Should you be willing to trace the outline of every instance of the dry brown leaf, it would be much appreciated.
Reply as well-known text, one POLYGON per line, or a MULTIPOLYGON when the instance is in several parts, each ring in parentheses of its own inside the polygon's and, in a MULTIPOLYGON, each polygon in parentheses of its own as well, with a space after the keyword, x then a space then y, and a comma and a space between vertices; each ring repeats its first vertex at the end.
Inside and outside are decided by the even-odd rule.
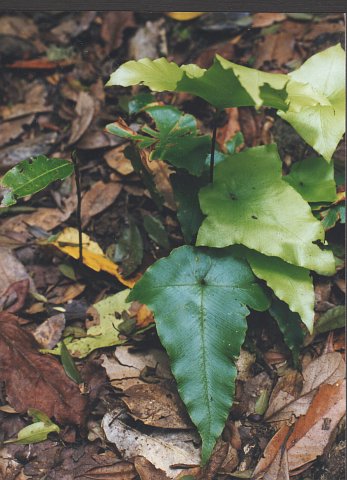
POLYGON ((86 286, 87 285, 77 282, 72 284, 59 286, 55 287, 50 293, 47 297, 49 300, 49 302, 58 305, 67 303, 77 297, 85 290, 86 286), (53 298, 52 296, 53 293, 53 298))
POLYGON ((280 67, 286 64, 293 59, 297 58, 298 54, 295 50, 295 40, 291 33, 284 31, 274 34, 265 36, 261 42, 260 42, 255 55, 256 60, 254 66, 256 68, 262 67, 266 62, 270 62, 278 67, 280 67))
POLYGON ((109 167, 115 170, 122 175, 126 176, 134 172, 134 170, 130 160, 124 156, 124 149, 129 145, 126 143, 107 152, 104 157, 109 167))
POLYGON ((122 189, 122 185, 119 183, 110 182, 112 183, 105 183, 102 181, 98 181, 92 185, 92 186, 84 195, 82 199, 81 212, 82 223, 82 227, 85 227, 89 222, 92 217, 100 213, 113 204, 116 199, 120 193, 122 189))
POLYGON ((298 419, 292 432, 287 442, 289 470, 293 471, 316 459, 316 457, 323 454, 326 446, 328 445, 330 438, 338 424, 345 414, 346 410, 346 396, 345 394, 346 382, 341 380, 333 384, 329 384, 321 385, 306 414, 298 419))
POLYGON ((17 282, 24 280, 29 281, 29 291, 35 293, 36 289, 35 285, 31 277, 30 277, 22 263, 17 259, 14 253, 9 249, 4 247, 0 247, 0 276, 1 280, 0 291, 0 305, 4 306, 3 305, 3 301, 7 299, 4 298, 5 293, 11 286, 17 282))
POLYGON ((103 14, 103 20, 100 33, 102 38, 106 44, 105 50, 107 54, 121 46, 123 39, 123 33, 125 29, 131 27, 135 27, 136 23, 134 17, 134 12, 126 11, 108 11, 103 14))
POLYGON ((2 15, 0 18, 0 35, 9 35, 27 40, 34 37, 38 35, 38 29, 33 19, 27 16, 2 15))
POLYGON ((267 12, 265 13, 257 13, 253 14, 252 19, 252 26, 255 28, 260 28, 269 26, 273 24, 273 23, 280 22, 286 19, 286 14, 278 12, 274 13, 267 12))
POLYGON ((117 411, 105 414, 102 422, 102 426, 109 441, 115 444, 125 459, 129 459, 135 456, 143 456, 158 469, 164 470, 167 476, 172 479, 176 477, 183 469, 171 469, 172 465, 178 465, 196 466, 200 460, 199 449, 195 448, 193 442, 196 438, 195 435, 185 434, 185 432, 165 433, 153 433, 153 435, 147 435, 129 426, 125 423, 126 418, 117 411))
POLYGON ((144 328, 155 321, 154 318, 153 314, 148 308, 146 305, 141 305, 136 315, 136 323, 137 327, 142 328, 144 328))
POLYGON ((18 317, 3 311, 0 315, 0 348, 1 356, 0 375, 6 386, 6 392, 9 403, 17 412, 24 413, 30 408, 35 408, 47 414, 50 418, 54 418, 59 423, 84 424, 85 414, 87 399, 81 395, 78 386, 67 377, 62 366, 57 359, 50 356, 41 355, 38 351, 38 345, 32 335, 22 329, 18 322, 18 317))
POLYGON ((343 379, 345 375, 345 363, 340 353, 336 352, 332 352, 321 356, 312 361, 303 371, 303 387, 299 395, 295 399, 296 393, 295 386, 286 385, 285 388, 288 391, 281 392, 278 388, 271 397, 268 410, 265 416, 266 420, 271 422, 288 421, 294 416, 298 417, 305 414, 310 406, 318 388, 324 384, 333 384, 343 379))
POLYGON ((287 440, 290 433, 290 427, 287 425, 283 425, 272 438, 266 447, 261 458, 256 467, 253 473, 253 477, 256 479, 261 478, 263 475, 270 467, 276 458, 281 449, 285 444, 287 440))
POLYGON ((231 108, 226 108, 225 110, 228 116, 227 123, 222 127, 217 130, 217 141, 219 145, 224 152, 227 150, 225 145, 228 141, 234 137, 236 133, 240 131, 240 125, 238 121, 238 109, 235 107, 231 108))
POLYGON ((269 404, 268 408, 266 412, 265 419, 269 419, 277 412, 281 411, 283 407, 284 407, 297 399, 302 389, 302 375, 298 371, 294 370, 288 369, 283 376, 280 377, 272 392, 269 400, 269 404))
POLYGON ((187 415, 183 404, 180 398, 176 392, 169 389, 167 385, 163 386, 156 384, 144 384, 133 386, 124 391, 123 401, 127 406, 132 416, 146 424, 154 427, 176 429, 191 429, 193 427, 187 415))
POLYGON ((79 94, 77 102, 75 108, 76 116, 72 122, 71 131, 70 137, 68 141, 68 145, 71 145, 77 142, 82 136, 84 134, 91 123, 94 115, 95 109, 95 103, 93 98, 87 93, 82 90, 79 94))
POLYGON ((57 344, 61 338, 63 331, 65 327, 65 317, 63 313, 60 313, 49 318, 41 324, 36 328, 33 334, 36 340, 41 347, 47 349, 53 349, 57 344))
POLYGON ((343 34, 345 31, 345 27, 342 23, 322 22, 317 23, 311 23, 309 32, 305 35, 304 40, 307 41, 311 41, 317 38, 318 36, 323 35, 334 34, 339 33, 343 34))
POLYGON ((16 313, 24 306, 27 295, 29 293, 30 283, 29 279, 25 279, 16 282, 9 286, 9 288, 4 292, 2 297, 0 297, 0 305, 5 305, 6 307, 6 311, 10 313, 16 313), (8 303, 9 299, 13 293, 15 296, 15 303, 11 303, 9 307, 6 305, 8 303))
POLYGON ((150 462, 146 458, 138 455, 135 459, 134 464, 136 470, 139 475, 141 480, 169 480, 169 478, 163 470, 158 469, 150 462))
POLYGON ((4 122, 0 126, 0 146, 4 146, 12 140, 16 139, 23 133, 25 125, 31 125, 36 115, 28 115, 11 121, 4 122))
POLYGON ((165 201, 164 205, 171 209, 171 210, 176 211, 177 209, 170 180, 169 179, 170 174, 172 173, 168 164, 162 161, 156 161, 149 161, 148 164, 149 170, 152 172, 157 190, 161 193, 165 201))

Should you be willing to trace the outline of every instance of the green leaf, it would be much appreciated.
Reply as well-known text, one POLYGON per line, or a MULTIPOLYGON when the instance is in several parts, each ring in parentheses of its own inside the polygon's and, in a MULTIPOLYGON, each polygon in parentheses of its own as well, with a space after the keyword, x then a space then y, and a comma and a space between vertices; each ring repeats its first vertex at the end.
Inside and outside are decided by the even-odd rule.
POLYGON ((128 225, 123 228, 119 239, 115 246, 113 261, 118 264, 121 264, 122 270, 122 274, 126 277, 130 275, 141 265, 143 257, 143 242, 141 234, 133 218, 129 216, 128 221, 128 225))
POLYGON ((146 215, 144 218, 144 226, 146 231, 151 239, 158 245, 165 249, 169 249, 170 247, 168 235, 162 223, 159 219, 154 217, 150 215, 146 215))
POLYGON ((157 130, 154 130, 146 125, 141 128, 142 132, 148 135, 137 134, 130 129, 122 122, 118 121, 106 126, 106 131, 113 134, 129 139, 137 143, 139 148, 146 148, 152 145, 151 159, 163 160, 173 165, 178 168, 184 168, 194 175, 199 176, 204 168, 206 158, 210 151, 211 145, 211 137, 208 135, 198 135, 196 119, 191 114, 184 114, 174 107, 170 106, 153 106, 145 108, 145 112, 151 116, 155 123, 157 130))
POLYGON ((289 74, 290 80, 287 85, 289 108, 287 112, 277 112, 283 119, 290 123, 303 139, 328 161, 330 161, 335 150, 345 131, 345 53, 339 43, 309 58, 300 68, 289 74))
POLYGON ((257 283, 247 263, 233 254, 233 249, 217 250, 184 246, 173 250, 169 257, 161 259, 149 268, 130 293, 128 300, 137 300, 147 305, 154 313, 158 334, 170 357, 172 371, 177 381, 180 394, 194 423, 197 427, 202 439, 202 463, 206 463, 223 428, 231 406, 235 390, 234 383, 237 374, 235 363, 245 336, 247 326, 246 318, 249 313, 246 305, 258 310, 263 310, 269 307, 268 297, 257 283))
POLYGON ((312 214, 310 207, 294 189, 282 180, 281 164, 276 145, 267 145, 259 147, 250 148, 243 152, 231 156, 215 167, 214 183, 203 188, 199 194, 201 210, 207 217, 203 222, 198 233, 197 245, 221 248, 235 244, 241 244, 266 255, 278 257, 289 263, 309 269, 325 275, 331 275, 336 271, 333 255, 330 251, 322 250, 312 242, 324 241, 324 230, 318 220, 312 214))
POLYGON ((320 216, 322 219, 321 223, 325 231, 331 230, 335 226, 338 221, 341 221, 341 223, 345 223, 345 205, 334 205, 326 210, 325 210, 320 213, 320 216))
POLYGON ((47 439, 49 433, 55 432, 60 433, 60 428, 50 420, 48 416, 41 412, 35 409, 29 409, 28 414, 33 417, 34 423, 25 427, 18 432, 16 439, 10 440, 5 441, 4 444, 16 443, 17 444, 31 444, 41 442, 47 439))
POLYGON ((128 106, 128 110, 129 114, 134 114, 138 113, 145 107, 151 103, 155 102, 156 100, 154 96, 150 93, 141 93, 137 95, 136 95, 129 101, 128 106))
POLYGON ((154 91, 170 91, 185 92, 199 96, 218 108, 245 106, 259 106, 263 104, 276 108, 282 108, 286 110, 287 106, 284 100, 286 96, 284 89, 288 79, 286 75, 268 73, 237 65, 217 55, 212 66, 207 71, 193 64, 179 66, 173 62, 169 62, 164 58, 153 60, 146 58, 136 61, 129 61, 119 67, 111 76, 107 86, 117 85, 126 86, 142 84, 154 91))
POLYGON ((339 305, 330 309, 322 315, 319 318, 314 327, 314 331, 316 334, 320 333, 324 333, 336 329, 345 327, 345 305, 339 305))
MULTIPOLYGON (((119 339, 119 327, 122 322, 121 313, 128 310, 130 305, 126 300, 130 290, 126 289, 114 295, 108 297, 93 305, 99 316, 99 325, 93 326, 88 329, 85 337, 70 341, 68 344, 65 338, 66 346, 71 355, 78 358, 83 358, 96 349, 123 344, 124 340, 119 339)), ((45 353, 51 353, 57 355, 61 355, 61 350, 59 345, 53 350, 40 350, 45 353)))
POLYGON ((60 347, 61 361, 65 372, 68 377, 75 382, 75 383, 80 384, 82 383, 82 379, 78 370, 77 369, 73 359, 63 340, 59 343, 60 347))
POLYGON ((1 206, 9 206, 15 204, 17 199, 29 195, 36 193, 43 189, 56 180, 61 180, 72 174, 74 169, 73 164, 69 161, 57 158, 48 158, 44 155, 40 155, 27 160, 22 161, 6 173, 0 182, 3 186, 10 189, 6 192, 1 206))
POLYGON ((294 164, 289 174, 283 177, 283 179, 292 186, 295 190, 299 192, 304 199, 309 202, 333 202, 336 198, 336 186, 334 178, 334 168, 333 163, 328 163, 321 157, 310 157, 294 164))
POLYGON ((277 297, 288 305, 290 310, 298 314, 310 333, 313 331, 314 315, 314 289, 312 280, 309 270, 288 263, 277 257, 270 257, 249 249, 243 248, 239 250, 242 252, 249 263, 255 275, 266 282, 268 286, 272 289, 277 297))
POLYGON ((299 315, 289 310, 288 306, 283 302, 275 298, 269 310, 269 312, 276 321, 283 335, 285 342, 291 351, 295 365, 298 366, 300 349, 302 347, 304 338, 304 332, 301 327, 301 323, 299 315))
POLYGON ((175 200, 177 205, 177 216, 180 223, 182 232, 186 243, 189 244, 197 233, 204 217, 201 210, 198 197, 199 190, 208 183, 208 177, 204 176, 198 177, 193 176, 183 171, 178 171, 170 176, 170 180, 173 188, 175 200))

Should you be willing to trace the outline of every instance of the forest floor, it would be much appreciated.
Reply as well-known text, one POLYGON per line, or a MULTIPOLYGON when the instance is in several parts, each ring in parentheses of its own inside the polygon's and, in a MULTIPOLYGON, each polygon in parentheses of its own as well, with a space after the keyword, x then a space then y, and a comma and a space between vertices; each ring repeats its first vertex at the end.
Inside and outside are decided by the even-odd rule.
MULTIPOLYGON (((316 322, 324 323, 328 311, 332 323, 304 340, 297 371, 277 326, 267 314, 251 314, 246 342, 239 357, 236 396, 222 439, 218 443, 207 468, 199 468, 199 438, 178 395, 166 355, 157 338, 151 314, 137 303, 122 315, 119 332, 102 331, 107 338, 93 349, 85 341, 87 329, 104 325, 115 309, 95 304, 125 288, 114 276, 87 268, 45 242, 49 236, 76 225, 76 188, 74 178, 68 178, 0 212, 0 357, 7 368, 0 367, 0 442, 15 438, 21 429, 33 421, 26 411, 37 399, 61 431, 51 433, 46 441, 28 444, 6 443, 0 450, 0 480, 107 480, 163 480, 172 478, 221 479, 250 478, 280 423, 279 411, 290 401, 312 402, 315 397, 316 409, 300 441, 301 449, 295 466, 284 467, 275 445, 266 451, 267 480, 285 480, 288 471, 294 480, 340 480, 344 479, 345 421, 330 432, 328 417, 326 430, 312 438, 309 433, 322 418, 318 397, 302 395, 303 383, 314 377, 317 389, 344 378, 345 338, 341 323, 345 291, 343 248, 345 231, 339 222, 327 231, 328 240, 333 243, 340 259, 338 272, 330 278, 314 275, 316 322), (37 348, 52 349, 65 337, 81 338, 81 350, 74 358, 77 370, 61 367, 56 357, 39 353, 37 348), (117 339, 118 345, 106 346, 110 336, 117 339)), ((136 117, 129 113, 129 101, 142 89, 103 88, 111 73, 126 60, 164 56, 179 64, 194 63, 208 69, 216 53, 236 63, 273 72, 289 73, 312 55, 343 40, 345 29, 343 15, 209 13, 188 21, 175 20, 166 15, 125 12, 0 12, 0 175, 25 158, 41 154, 68 159, 76 148, 81 171, 83 231, 120 265, 124 277, 144 272, 149 265, 183 243, 167 169, 162 163, 151 172, 164 206, 160 210, 124 153, 125 140, 105 133, 104 126, 121 116, 131 125, 136 117)), ((285 171, 308 151, 293 129, 271 111, 232 107, 225 112, 216 139, 222 145, 241 129, 246 147, 277 142, 285 171)), ((185 94, 164 94, 156 97, 196 116, 202 132, 211 133, 213 113, 205 101, 185 94)), ((337 171, 343 171, 344 149, 342 144, 334 155, 337 171)), ((327 393, 319 402, 327 401, 327 393)))

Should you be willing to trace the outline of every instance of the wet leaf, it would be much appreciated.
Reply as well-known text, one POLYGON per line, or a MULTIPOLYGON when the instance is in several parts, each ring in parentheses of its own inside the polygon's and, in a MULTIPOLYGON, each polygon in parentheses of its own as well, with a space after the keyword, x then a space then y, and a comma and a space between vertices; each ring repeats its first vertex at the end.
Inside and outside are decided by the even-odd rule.
POLYGON ((172 370, 177 381, 180 394, 194 423, 197 427, 203 441, 202 454, 202 462, 206 463, 211 454, 216 441, 221 433, 232 402, 236 372, 234 361, 238 357, 246 329, 245 319, 249 312, 245 304, 260 310, 268 308, 268 300, 260 286, 255 283, 252 273, 246 262, 233 256, 233 250, 201 249, 185 246, 174 250, 169 257, 158 261, 150 267, 129 295, 129 300, 137 300, 145 304, 153 311, 159 336, 170 357, 172 370), (193 327, 195 334, 193 338, 190 333, 193 327))
POLYGON ((201 189, 199 197, 201 209, 207 217, 203 222, 198 233, 197 245, 221 248, 233 244, 242 244, 265 255, 279 257, 291 264, 314 270, 326 276, 335 273, 335 264, 332 252, 320 249, 318 245, 312 244, 318 240, 324 241, 324 231, 321 225, 314 217, 309 206, 295 190, 282 180, 281 171, 281 164, 276 145, 267 145, 248 149, 229 158, 215 167, 214 183, 201 189))
POLYGON ((168 235, 161 221, 157 218, 147 214, 144 218, 144 226, 150 238, 158 245, 163 248, 168 250, 170 247, 168 235))
POLYGON ((73 164, 69 161, 57 158, 48 158, 42 154, 29 160, 24 160, 7 172, 1 180, 1 184, 10 190, 5 193, 1 206, 9 206, 15 204, 17 199, 29 195, 36 193, 43 189, 56 180, 61 180, 72 174, 74 169, 73 164))

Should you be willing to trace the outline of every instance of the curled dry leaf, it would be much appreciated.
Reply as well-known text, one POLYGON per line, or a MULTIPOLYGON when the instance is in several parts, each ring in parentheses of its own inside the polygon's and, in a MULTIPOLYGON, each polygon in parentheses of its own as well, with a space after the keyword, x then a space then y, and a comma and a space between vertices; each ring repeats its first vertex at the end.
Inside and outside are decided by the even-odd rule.
POLYGON ((90 189, 84 195, 82 199, 81 211, 82 227, 85 227, 89 222, 92 217, 100 213, 110 206, 116 199, 120 193, 122 189, 122 184, 113 182, 109 183, 104 183, 103 181, 99 181, 94 183, 90 189))
POLYGON ((139 475, 141 480, 169 480, 169 478, 163 470, 158 469, 150 462, 146 458, 138 455, 135 459, 134 464, 136 470, 139 475))
POLYGON ((128 175, 134 172, 134 169, 132 165, 130 160, 124 155, 124 149, 130 144, 123 144, 107 152, 104 157, 109 167, 115 170, 122 175, 128 175))
POLYGON ((63 331, 65 327, 65 317, 63 313, 60 313, 49 318, 41 324, 36 328, 33 334, 35 338, 38 343, 42 348, 51 349, 55 347, 61 338, 63 331))
POLYGON ((87 399, 81 395, 77 385, 66 376, 62 366, 57 360, 49 356, 43 356, 38 351, 38 345, 32 335, 22 329, 18 322, 18 317, 4 312, 0 314, 0 346, 1 358, 0 375, 6 385, 6 392, 10 405, 14 407, 17 412, 24 413, 30 408, 35 408, 41 411, 58 422, 63 424, 70 423, 79 425, 84 423, 87 399))
POLYGON ((170 390, 167 385, 163 386, 156 384, 143 384, 141 385, 135 385, 125 390, 123 400, 134 418, 140 420, 147 425, 163 428, 178 429, 189 429, 193 428, 182 402, 176 391, 170 390))
POLYGON ((9 286, 9 287, 4 293, 2 298, 0 298, 0 306, 3 302, 4 299, 6 304, 13 293, 16 299, 14 303, 10 304, 6 309, 7 312, 12 313, 16 313, 24 306, 27 295, 29 291, 30 284, 29 279, 25 279, 18 281, 9 286))
POLYGON ((126 28, 133 27, 136 25, 134 17, 134 12, 126 11, 108 11, 103 14, 103 22, 101 28, 101 37, 107 45, 105 49, 107 54, 121 46, 123 39, 123 33, 126 28))
MULTIPOLYGON (((6 295, 8 299, 10 293, 9 288, 15 284, 20 285, 16 282, 25 281, 29 283, 29 292, 36 292, 36 288, 32 279, 27 272, 25 268, 21 262, 15 256, 10 249, 4 247, 0 247, 0 276, 1 280, 0 291, 0 305, 3 306, 3 300, 5 300, 5 292, 7 291, 6 295)), ((15 288, 15 293, 17 293, 17 300, 19 291, 15 288)))
POLYGON ((79 94, 75 108, 76 116, 72 123, 71 132, 70 137, 68 141, 68 145, 71 145, 77 142, 82 136, 84 134, 91 123, 94 115, 95 107, 94 99, 87 93, 82 90, 79 94))

